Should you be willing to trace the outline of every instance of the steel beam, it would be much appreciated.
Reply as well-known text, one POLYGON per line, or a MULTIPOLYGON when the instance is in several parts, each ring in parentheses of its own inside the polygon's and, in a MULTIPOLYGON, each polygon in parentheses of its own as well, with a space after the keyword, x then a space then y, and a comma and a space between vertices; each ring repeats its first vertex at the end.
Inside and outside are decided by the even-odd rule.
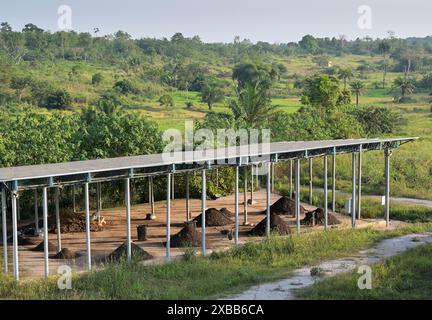
POLYGON ((390 221, 390 162, 391 150, 389 149, 385 149, 384 153, 385 159, 385 213, 386 227, 389 227, 390 221))
POLYGON ((336 155, 333 155, 332 158, 332 211, 335 212, 336 210, 336 155))
POLYGON ((327 230, 328 226, 328 160, 327 156, 324 156, 324 229, 327 230))
POLYGON ((175 200, 175 174, 173 173, 171 174, 172 178, 172 182, 171 187, 172 189, 171 194, 172 200, 175 200))
POLYGON ((244 218, 243 225, 247 225, 248 223, 248 210, 247 187, 247 167, 245 167, 243 168, 244 180, 244 218))
POLYGON ((190 193, 189 178, 189 174, 190 173, 186 172, 186 207, 186 221, 189 222, 190 210, 190 193))
POLYGON ((4 266, 3 264, 4 273, 8 273, 8 253, 7 232, 7 205, 6 188, 4 185, 2 188, 2 194, 1 198, 2 204, 2 226, 3 246, 3 260, 4 266))
POLYGON ((34 214, 35 232, 35 236, 37 236, 39 232, 39 223, 38 206, 38 192, 36 188, 34 191, 34 214))
POLYGON ((290 199, 294 198, 293 197, 293 160, 290 160, 290 164, 289 177, 289 185, 290 199))
POLYGON ((360 219, 361 219, 361 209, 362 189, 362 146, 360 146, 358 157, 358 187, 357 211, 357 218, 360 219))
POLYGON ((167 173, 167 180, 166 193, 167 191, 166 198, 166 257, 169 261, 171 253, 170 242, 170 223, 171 203, 171 173, 167 173))
POLYGON ((312 206, 313 202, 313 159, 311 158, 309 158, 309 202, 312 206))
POLYGON ((234 236, 235 244, 238 245, 238 231, 239 209, 239 199, 238 201, 239 195, 239 167, 237 166, 235 166, 235 229, 234 236))
POLYGON ((72 202, 73 212, 75 213, 77 211, 76 208, 76 187, 74 184, 72 187, 72 202))
POLYGON ((13 244, 13 266, 14 268, 13 273, 14 277, 18 282, 19 278, 19 270, 18 249, 18 237, 17 216, 17 205, 18 191, 14 190, 13 189, 11 197, 12 215, 12 222, 13 244))
POLYGON ((43 229, 44 237, 43 235, 44 247, 44 267, 45 277, 46 279, 49 275, 49 248, 48 243, 49 239, 48 230, 48 189, 49 188, 45 187, 43 188, 42 199, 43 223, 43 229))
POLYGON ((296 205, 295 209, 296 221, 296 225, 297 233, 300 233, 300 159, 296 159, 295 178, 295 205, 296 205))
POLYGON ((86 225, 86 248, 87 262, 88 270, 91 270, 92 266, 91 256, 91 252, 90 223, 90 216, 89 195, 89 184, 87 181, 84 185, 84 200, 85 204, 84 206, 86 225))
POLYGON ((272 173, 271 182, 271 192, 274 193, 275 191, 275 163, 272 162, 271 165, 271 175, 272 173))
POLYGON ((352 199, 351 206, 352 224, 353 229, 356 225, 356 154, 354 151, 352 154, 352 199))
POLYGON ((206 172, 204 168, 202 171, 202 187, 201 194, 202 192, 201 204, 202 218, 201 222, 202 226, 202 255, 205 256, 206 254, 206 233, 205 218, 206 212, 205 214, 206 208, 206 172))
POLYGON ((60 220, 60 209, 59 198, 60 192, 59 187, 56 187, 55 190, 55 207, 56 221, 57 237, 58 251, 60 252, 62 249, 61 236, 61 232, 60 227, 61 229, 60 220))
POLYGON ((127 241, 126 239, 127 245, 127 260, 130 261, 132 257, 131 244, 132 240, 131 239, 131 222, 130 193, 130 178, 126 178, 128 179, 125 179, 125 198, 126 218, 126 225, 127 241))
POLYGON ((266 179, 267 177, 266 190, 266 234, 268 238, 270 235, 271 227, 270 229, 271 225, 270 204, 270 199, 271 193, 270 195, 271 181, 271 162, 267 163, 267 174, 266 179))
POLYGON ((253 202, 254 185, 254 178, 253 163, 251 166, 251 174, 250 185, 251 189, 250 192, 250 203, 252 206, 253 202))

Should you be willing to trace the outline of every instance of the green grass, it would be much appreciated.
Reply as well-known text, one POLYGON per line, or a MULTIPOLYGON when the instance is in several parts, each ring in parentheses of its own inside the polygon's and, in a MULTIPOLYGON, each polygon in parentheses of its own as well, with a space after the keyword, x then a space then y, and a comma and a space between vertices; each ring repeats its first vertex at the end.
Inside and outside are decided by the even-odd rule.
POLYGON ((300 290, 298 296, 307 299, 315 299, 319 300, 326 299, 348 300, 359 299, 388 299, 393 300, 424 299, 428 300, 432 298, 432 244, 426 244, 407 251, 378 264, 372 266, 372 289, 366 289, 360 290, 357 285, 359 275, 355 272, 340 275, 320 281, 310 287, 300 290))
POLYGON ((379 240, 404 234, 432 230, 432 224, 414 224, 391 231, 380 231, 372 229, 344 229, 309 233, 287 237, 273 237, 258 243, 250 242, 241 247, 234 248, 227 251, 213 254, 207 258, 197 257, 193 259, 188 251, 188 261, 179 261, 157 266, 143 266, 137 262, 108 265, 104 270, 82 275, 75 275, 72 282, 73 290, 63 291, 57 289, 55 276, 48 281, 36 280, 16 283, 10 277, 0 276, 0 299, 196 299, 216 297, 229 293, 240 292, 250 285, 285 277, 295 268, 325 260, 345 256, 372 245, 379 240))

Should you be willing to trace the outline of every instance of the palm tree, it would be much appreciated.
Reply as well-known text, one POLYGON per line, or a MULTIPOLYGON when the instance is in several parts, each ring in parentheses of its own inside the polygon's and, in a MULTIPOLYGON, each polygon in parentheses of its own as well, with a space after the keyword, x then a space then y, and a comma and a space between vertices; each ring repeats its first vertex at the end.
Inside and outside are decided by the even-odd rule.
POLYGON ((415 89, 412 79, 409 78, 405 76, 406 77, 399 77, 394 80, 393 89, 394 90, 399 90, 401 95, 399 100, 402 102, 407 94, 411 94, 415 89))
POLYGON ((353 77, 354 76, 353 72, 351 68, 344 68, 339 70, 338 75, 339 79, 344 81, 344 87, 346 90, 347 85, 347 81, 353 77))
POLYGON ((378 46, 378 49, 383 56, 383 89, 385 88, 387 71, 387 62, 388 54, 390 53, 391 47, 389 42, 385 40, 384 40, 380 42, 378 46))
POLYGON ((247 82, 241 90, 237 92, 237 99, 230 102, 230 107, 239 126, 244 126, 248 128, 260 128, 268 122, 269 117, 275 108, 275 106, 272 106, 267 87, 259 82, 255 83, 247 82))
POLYGON ((351 83, 351 87, 352 91, 356 96, 356 105, 358 108, 359 104, 359 97, 363 92, 364 88, 364 84, 360 81, 356 80, 351 83))

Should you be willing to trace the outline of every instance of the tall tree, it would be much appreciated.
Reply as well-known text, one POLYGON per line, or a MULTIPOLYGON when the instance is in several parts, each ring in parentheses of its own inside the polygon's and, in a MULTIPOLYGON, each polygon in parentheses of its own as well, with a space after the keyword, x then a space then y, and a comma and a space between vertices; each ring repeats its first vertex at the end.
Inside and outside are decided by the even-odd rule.
POLYGON ((356 80, 351 83, 351 87, 352 91, 356 96, 356 105, 358 108, 359 104, 359 97, 363 92, 364 88, 364 84, 360 81, 356 80))
POLYGON ((347 81, 351 79, 354 75, 352 69, 350 68, 341 68, 338 72, 338 76, 344 83, 344 89, 348 88, 347 87, 347 81))
POLYGON ((405 77, 399 77, 394 80, 393 86, 393 90, 398 90, 400 94, 399 101, 403 102, 405 99, 406 95, 413 93, 415 89, 414 81, 408 77, 404 76, 405 77))
POLYGON ((387 40, 383 40, 379 43, 378 48, 379 52, 382 54, 383 58, 383 88, 385 88, 386 82, 387 71, 388 65, 388 56, 390 52, 391 48, 390 44, 387 40))
POLYGON ((213 104, 219 102, 223 101, 224 97, 224 90, 223 85, 221 82, 214 78, 207 78, 203 83, 201 89, 201 98, 203 102, 207 103, 208 107, 211 112, 213 104))

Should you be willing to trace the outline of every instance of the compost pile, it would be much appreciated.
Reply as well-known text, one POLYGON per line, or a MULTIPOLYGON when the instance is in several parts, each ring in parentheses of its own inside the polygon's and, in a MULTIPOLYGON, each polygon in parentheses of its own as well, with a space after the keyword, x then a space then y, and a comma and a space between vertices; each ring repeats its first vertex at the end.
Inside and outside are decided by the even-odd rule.
MULTIPOLYGON (((295 216, 295 200, 289 198, 285 196, 283 196, 270 206, 270 212, 273 213, 283 215, 290 215, 295 216)), ((300 213, 301 215, 306 213, 306 209, 302 206, 300 204, 300 213)))
MULTIPOLYGON (((37 246, 30 250, 34 251, 43 252, 44 252, 44 241, 41 241, 37 246)), ((57 245, 56 245, 52 242, 48 240, 48 251, 56 251, 57 249, 57 245)))
MULTIPOLYGON (((315 214, 315 224, 318 225, 324 225, 325 219, 324 209, 320 208, 315 209, 317 210, 311 211, 306 213, 305 217, 301 222, 302 224, 307 225, 313 225, 313 217, 315 214)), ((331 213, 328 213, 328 225, 334 225, 339 224, 342 222, 341 221, 337 219, 335 215, 331 213)))
MULTIPOLYGON (((205 225, 208 226, 223 226, 228 225, 233 223, 233 222, 230 218, 220 211, 214 208, 210 208, 205 211, 205 225)), ((202 227, 201 223, 202 215, 203 214, 201 214, 196 217, 195 216, 194 222, 195 220, 198 227, 202 227)))
MULTIPOLYGON (((18 240, 18 245, 24 246, 27 245, 38 245, 41 240, 41 238, 37 237, 29 237, 20 235, 19 234, 17 238, 18 240)), ((13 243, 13 237, 11 236, 9 237, 8 238, 8 243, 11 244, 13 243)))
POLYGON ((226 215, 224 216, 230 217, 234 217, 235 215, 235 214, 226 208, 222 208, 221 210, 220 208, 220 212, 224 214, 226 215))
POLYGON ((54 259, 58 259, 62 260, 67 259, 73 259, 77 258, 81 256, 82 255, 78 253, 71 250, 67 248, 63 248, 63 249, 54 255, 49 258, 54 259))
MULTIPOLYGON (((270 230, 272 231, 276 231, 281 235, 287 235, 291 232, 289 227, 287 223, 280 217, 276 214, 275 213, 271 213, 270 220, 270 230)), ((249 232, 250 235, 262 236, 266 235, 266 228, 267 218, 265 218, 260 222, 252 229, 249 232)))
POLYGON ((187 223, 186 222, 184 228, 179 232, 171 237, 170 241, 171 247, 190 247, 188 246, 198 247, 202 244, 201 239, 202 234, 198 231, 197 230, 196 223, 197 222, 194 221, 187 223))
MULTIPOLYGON (((153 256, 143 249, 134 243, 132 241, 131 246, 131 254, 132 258, 139 260, 148 260, 153 258, 153 256)), ((107 258, 108 261, 119 261, 122 259, 126 259, 127 257, 127 242, 124 242, 124 243, 112 252, 107 258)))
MULTIPOLYGON (((71 233, 86 232, 86 223, 85 214, 83 213, 62 212, 60 216, 61 219, 60 224, 60 229, 61 233, 71 233)), ((101 223, 98 223, 98 221, 90 218, 90 228, 91 232, 97 232, 102 231, 107 224, 106 219, 101 216, 101 223)), ((55 216, 51 216, 49 219, 49 230, 52 234, 56 232, 56 223, 55 216)))

